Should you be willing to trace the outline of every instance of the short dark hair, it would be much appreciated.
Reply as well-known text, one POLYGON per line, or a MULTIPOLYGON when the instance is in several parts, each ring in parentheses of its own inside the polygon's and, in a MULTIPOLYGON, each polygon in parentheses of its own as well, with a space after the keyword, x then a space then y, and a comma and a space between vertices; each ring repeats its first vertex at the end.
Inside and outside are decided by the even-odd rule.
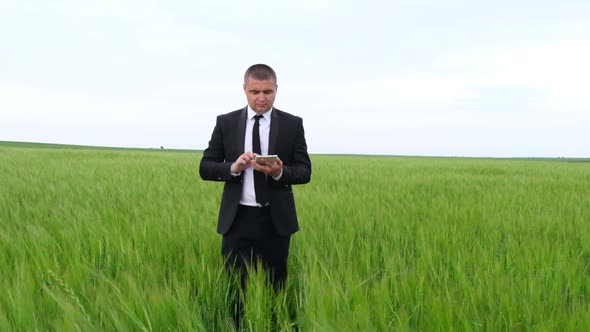
POLYGON ((264 64, 256 64, 249 67, 246 71, 244 75, 244 85, 247 81, 250 77, 257 80, 268 80, 272 79, 277 84, 277 79, 275 71, 269 66, 264 64))

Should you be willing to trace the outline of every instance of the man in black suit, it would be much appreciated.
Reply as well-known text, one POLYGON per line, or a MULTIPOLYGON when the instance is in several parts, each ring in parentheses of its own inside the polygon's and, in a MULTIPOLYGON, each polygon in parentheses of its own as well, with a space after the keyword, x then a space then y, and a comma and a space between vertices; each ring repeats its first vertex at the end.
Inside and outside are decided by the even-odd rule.
POLYGON ((248 68, 244 76, 244 90, 249 104, 244 108, 218 116, 208 147, 204 152, 200 165, 200 176, 205 180, 225 182, 218 219, 217 231, 222 235, 222 252, 228 267, 241 273, 243 287, 245 284, 246 266, 259 261, 268 269, 273 286, 278 287, 283 285, 287 276, 287 261, 291 234, 295 233, 299 228, 291 185, 308 183, 311 177, 311 162, 308 155, 302 119, 273 107, 277 89, 277 79, 274 70, 267 65, 257 64, 248 68), (256 162, 257 155, 278 155, 276 162, 256 162))

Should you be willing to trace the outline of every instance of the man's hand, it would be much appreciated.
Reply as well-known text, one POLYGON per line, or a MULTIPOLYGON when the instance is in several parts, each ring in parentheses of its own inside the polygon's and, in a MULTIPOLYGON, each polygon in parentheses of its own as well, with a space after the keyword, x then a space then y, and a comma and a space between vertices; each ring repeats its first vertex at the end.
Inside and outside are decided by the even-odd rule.
POLYGON ((255 154, 251 152, 246 152, 237 158, 237 159, 231 166, 231 172, 236 174, 240 173, 249 167, 250 167, 251 163, 254 162, 256 154, 255 154))
POLYGON ((283 164, 279 157, 277 160, 273 162, 262 160, 258 163, 254 160, 256 159, 254 157, 250 162, 252 167, 256 170, 264 173, 269 176, 276 177, 280 175, 282 170, 283 164))

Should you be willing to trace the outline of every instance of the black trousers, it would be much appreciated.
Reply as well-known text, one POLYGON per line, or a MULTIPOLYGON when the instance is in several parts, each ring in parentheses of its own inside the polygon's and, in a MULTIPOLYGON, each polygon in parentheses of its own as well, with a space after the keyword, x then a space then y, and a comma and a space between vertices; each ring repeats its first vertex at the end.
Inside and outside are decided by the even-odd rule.
POLYGON ((242 287, 245 288, 247 277, 247 266, 254 267, 259 261, 268 272, 272 284, 275 289, 282 287, 287 277, 287 263, 290 240, 290 236, 281 236, 277 234, 271 219, 269 207, 261 208, 240 205, 235 219, 229 231, 222 237, 222 251, 228 270, 240 273, 242 287))
POLYGON ((240 294, 246 291, 248 268, 255 268, 260 262, 269 275, 269 278, 275 291, 279 290, 284 286, 287 276, 287 263, 290 240, 290 236, 279 236, 275 229, 270 214, 270 208, 251 207, 240 205, 235 219, 230 229, 222 238, 222 254, 225 260, 225 266, 232 275, 240 278, 241 292, 234 289, 234 299, 232 304, 233 318, 236 329, 240 330, 244 313, 244 301, 240 294))

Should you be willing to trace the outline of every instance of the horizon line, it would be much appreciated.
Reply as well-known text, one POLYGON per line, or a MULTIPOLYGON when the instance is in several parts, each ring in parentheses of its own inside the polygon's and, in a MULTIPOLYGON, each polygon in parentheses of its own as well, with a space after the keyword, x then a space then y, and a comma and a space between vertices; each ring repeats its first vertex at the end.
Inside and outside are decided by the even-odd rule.
MULTIPOLYGON (((27 141, 4 141, 0 140, 0 146, 5 145, 37 145, 44 148, 78 148, 101 149, 139 150, 158 151, 181 152, 203 152, 205 149, 177 148, 165 148, 164 146, 156 147, 126 147, 95 145, 88 145, 65 143, 33 142, 27 141)), ((320 152, 322 153, 310 153, 310 155, 346 156, 384 157, 402 157, 425 158, 454 158, 477 159, 515 159, 538 160, 586 160, 590 161, 590 157, 540 157, 536 156, 518 157, 512 156, 504 157, 482 156, 469 156, 429 155, 407 155, 385 154, 372 154, 338 153, 320 152)))

